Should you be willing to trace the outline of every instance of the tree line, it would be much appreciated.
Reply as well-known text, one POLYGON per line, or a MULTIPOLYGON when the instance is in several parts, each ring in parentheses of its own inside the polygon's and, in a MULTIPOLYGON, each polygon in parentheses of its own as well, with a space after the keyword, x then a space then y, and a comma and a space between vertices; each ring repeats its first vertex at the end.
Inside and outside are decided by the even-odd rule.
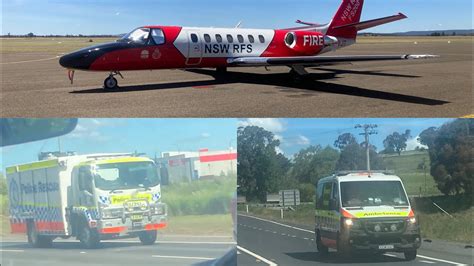
MULTIPOLYGON (((277 152, 280 142, 273 133, 256 126, 248 126, 238 128, 238 192, 250 201, 265 202, 267 193, 275 193, 282 189, 296 188, 300 190, 302 201, 312 201, 314 193, 315 185, 319 179, 330 175, 336 171, 366 170, 366 142, 359 143, 353 134, 347 133, 339 135, 332 146, 313 145, 303 149, 296 153, 291 160, 281 153, 277 152)), ((439 128, 428 128, 420 134, 419 141, 424 145, 428 146, 431 162, 430 171, 437 184, 439 190, 446 195, 465 193, 472 193, 472 188, 474 168, 474 141, 472 133, 474 129, 474 120, 460 119, 446 124, 439 128)), ((374 145, 369 145, 370 165, 372 170, 387 170, 382 155, 387 154, 401 154, 407 147, 407 142, 411 137, 411 132, 407 129, 404 133, 395 132, 387 136, 384 141, 384 150, 378 151, 374 145)))

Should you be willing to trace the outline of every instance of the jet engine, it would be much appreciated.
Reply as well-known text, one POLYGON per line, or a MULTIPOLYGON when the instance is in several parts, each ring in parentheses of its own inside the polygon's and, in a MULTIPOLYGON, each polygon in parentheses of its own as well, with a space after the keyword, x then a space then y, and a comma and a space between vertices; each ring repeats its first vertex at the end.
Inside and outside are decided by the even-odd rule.
POLYGON ((326 47, 328 46, 332 46, 338 43, 338 39, 335 37, 327 35, 322 35, 321 33, 309 31, 296 31, 292 32, 289 32, 286 34, 284 39, 286 46, 302 55, 312 55, 316 54, 326 47))

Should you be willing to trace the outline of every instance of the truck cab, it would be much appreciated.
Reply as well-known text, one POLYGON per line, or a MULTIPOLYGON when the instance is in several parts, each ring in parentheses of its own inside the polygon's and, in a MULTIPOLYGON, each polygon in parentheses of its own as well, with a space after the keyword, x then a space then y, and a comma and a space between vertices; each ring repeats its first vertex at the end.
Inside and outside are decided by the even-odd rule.
POLYGON ((417 254, 417 250, 421 245, 420 229, 402 182, 400 178, 390 173, 376 172, 341 172, 319 180, 316 188, 315 234, 318 252, 325 256, 328 252, 328 248, 333 248, 344 256, 352 252, 369 251, 374 253, 395 252, 400 252, 404 253, 406 260, 414 260, 417 254))
POLYGON ((154 162, 148 158, 138 157, 126 157, 106 158, 97 157, 81 163, 74 167, 69 192, 67 214, 70 232, 74 235, 87 247, 95 247, 101 239, 107 239, 131 237, 138 237, 143 244, 153 244, 157 237, 157 230, 166 227, 166 218, 167 214, 166 205, 161 202, 161 194, 160 179, 154 162))

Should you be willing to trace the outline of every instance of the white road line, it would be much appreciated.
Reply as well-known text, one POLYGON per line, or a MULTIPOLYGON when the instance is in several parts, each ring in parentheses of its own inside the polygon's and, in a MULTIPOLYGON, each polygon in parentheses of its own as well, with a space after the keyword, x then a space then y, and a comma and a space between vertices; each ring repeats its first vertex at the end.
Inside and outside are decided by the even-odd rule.
MULTIPOLYGON (((233 245, 238 244, 234 241, 156 241, 156 243, 165 244, 201 244, 220 245, 233 245)), ((104 243, 142 243, 139 241, 130 240, 128 241, 114 241, 108 240, 110 241, 101 241, 104 243)))
POLYGON ((270 266, 277 266, 277 264, 254 253, 242 247, 238 246, 236 247, 243 252, 244 252, 262 261, 270 266))
POLYGON ((442 262, 449 264, 458 265, 468 265, 466 264, 460 263, 446 260, 440 259, 435 258, 421 255, 417 255, 417 257, 421 258, 426 259, 442 262))
POLYGON ((434 264, 435 262, 424 260, 421 260, 419 261, 423 263, 434 264))
POLYGON ((23 252, 26 250, 0 250, 0 252, 23 252))
POLYGON ((293 229, 302 231, 311 233, 313 234, 314 232, 309 230, 296 227, 287 225, 285 224, 280 223, 269 220, 264 219, 252 216, 240 214, 238 215, 241 216, 263 221, 279 225, 285 227, 293 229))
POLYGON ((231 242, 233 241, 227 242, 211 242, 201 241, 203 242, 195 241, 156 241, 156 243, 167 244, 203 244, 220 245, 233 245, 238 244, 235 242, 231 242))
POLYGON ((42 59, 32 60, 25 61, 9 62, 4 62, 0 63, 1 65, 14 64, 27 63, 34 62, 47 61, 56 59, 60 57, 61 56, 57 56, 55 57, 42 59))
POLYGON ((192 257, 178 256, 174 256, 156 255, 152 255, 152 257, 159 258, 176 259, 182 259, 199 260, 213 260, 216 258, 204 257, 192 257))

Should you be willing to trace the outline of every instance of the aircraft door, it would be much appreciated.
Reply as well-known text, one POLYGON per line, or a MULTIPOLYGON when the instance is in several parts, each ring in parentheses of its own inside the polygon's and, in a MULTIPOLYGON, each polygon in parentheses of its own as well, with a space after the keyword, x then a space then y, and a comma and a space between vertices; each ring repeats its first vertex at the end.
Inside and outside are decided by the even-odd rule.
POLYGON ((201 63, 202 59, 203 51, 202 40, 199 32, 193 31, 189 31, 188 34, 188 56, 186 60, 186 65, 198 65, 201 63))

